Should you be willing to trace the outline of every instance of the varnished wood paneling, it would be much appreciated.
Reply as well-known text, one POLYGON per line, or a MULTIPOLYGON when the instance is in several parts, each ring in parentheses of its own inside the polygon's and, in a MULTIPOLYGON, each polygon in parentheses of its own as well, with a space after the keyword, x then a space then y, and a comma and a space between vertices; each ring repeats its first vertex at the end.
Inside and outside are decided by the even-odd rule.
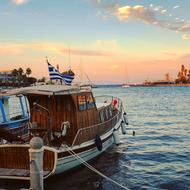
MULTIPOLYGON (((29 148, 27 147, 0 147, 0 168, 21 169, 25 169, 29 170, 30 169, 29 162, 29 148)), ((44 152, 44 161, 43 166, 44 170, 49 171, 51 171, 53 168, 55 160, 54 159, 54 153, 50 151, 46 150, 44 152)))

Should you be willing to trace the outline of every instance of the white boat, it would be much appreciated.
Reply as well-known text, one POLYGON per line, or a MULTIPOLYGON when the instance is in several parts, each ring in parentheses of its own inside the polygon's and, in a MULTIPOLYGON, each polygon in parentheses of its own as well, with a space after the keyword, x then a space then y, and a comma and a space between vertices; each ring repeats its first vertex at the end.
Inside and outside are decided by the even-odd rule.
POLYGON ((90 160, 101 154, 117 140, 114 135, 118 130, 123 120, 123 108, 122 101, 118 98, 106 96, 98 97, 95 98, 92 93, 91 88, 87 87, 56 85, 44 85, 40 86, 33 86, 19 89, 21 94, 22 93, 27 96, 30 107, 31 114, 29 132, 29 138, 27 142, 18 142, 18 141, 2 143, 0 145, 0 178, 11 179, 24 179, 28 180, 30 178, 29 163, 29 142, 32 137, 38 136, 42 138, 44 143, 44 163, 43 167, 44 173, 44 178, 67 171, 82 164, 80 158, 86 161, 90 160))
POLYGON ((131 87, 127 84, 122 84, 122 88, 126 88, 131 87))

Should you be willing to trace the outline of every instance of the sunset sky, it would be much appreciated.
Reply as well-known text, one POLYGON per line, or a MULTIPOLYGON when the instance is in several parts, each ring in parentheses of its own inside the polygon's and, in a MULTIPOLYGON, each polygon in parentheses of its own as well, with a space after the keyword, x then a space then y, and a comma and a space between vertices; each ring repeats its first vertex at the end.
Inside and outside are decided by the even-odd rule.
POLYGON ((51 64, 56 66, 58 63, 61 71, 68 69, 70 65, 77 75, 78 80, 85 79, 86 73, 93 83, 102 84, 109 83, 142 82, 147 79, 152 80, 163 79, 165 74, 169 72, 175 79, 181 64, 183 64, 190 70, 190 0, 0 0, 0 70, 7 70, 21 67, 25 69, 29 66, 32 70, 32 75, 38 78, 48 77, 48 71, 45 57, 47 56, 51 64))

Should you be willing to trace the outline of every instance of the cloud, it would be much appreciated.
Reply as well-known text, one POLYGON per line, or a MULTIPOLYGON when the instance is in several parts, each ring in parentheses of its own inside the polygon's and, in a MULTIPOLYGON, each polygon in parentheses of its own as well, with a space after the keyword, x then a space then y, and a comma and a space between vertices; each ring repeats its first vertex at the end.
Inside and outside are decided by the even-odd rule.
POLYGON ((159 5, 160 6, 156 6, 154 7, 154 11, 162 11, 163 9, 163 7, 159 5))
MULTIPOLYGON (((173 14, 172 14, 166 9, 163 6, 150 4, 151 5, 145 6, 141 5, 129 6, 131 5, 122 6, 120 5, 118 0, 107 1, 105 0, 89 0, 94 3, 98 8, 97 16, 101 16, 104 20, 110 19, 111 17, 115 17, 121 22, 135 21, 139 21, 143 22, 147 24, 153 25, 179 33, 182 33, 182 38, 187 40, 188 39, 189 41, 189 34, 183 34, 190 32, 190 21, 186 21, 182 18, 178 18, 173 14)), ((177 5, 173 7, 173 9, 177 9, 181 6, 177 5)))
POLYGON ((161 14, 166 14, 167 12, 167 10, 165 9, 163 10, 161 10, 161 14))
POLYGON ((21 5, 26 3, 30 0, 12 0, 13 3, 17 5, 21 5))
POLYGON ((135 6, 126 6, 118 8, 116 12, 115 11, 115 16, 121 21, 136 20, 145 21, 143 22, 150 23, 154 23, 152 22, 156 21, 154 12, 151 10, 141 5, 137 5, 135 6))
POLYGON ((190 40, 190 35, 188 34, 183 34, 182 37, 184 40, 190 40))
MULTIPOLYGON (((83 56, 81 55, 90 56, 113 56, 114 54, 109 52, 99 51, 93 50, 89 50, 75 49, 71 49, 70 52, 72 55, 76 55, 83 56)), ((63 50, 63 52, 66 52, 66 50, 63 50)))
POLYGON ((62 54, 67 55, 70 53, 71 55, 82 56, 82 55, 87 56, 111 56, 115 55, 114 53, 106 51, 93 50, 89 50, 72 48, 69 50, 66 46, 66 45, 55 44, 45 43, 39 44, 41 43, 32 43, 24 44, 4 43, 0 43, 0 55, 15 55, 25 53, 25 51, 30 50, 31 52, 31 50, 39 52, 40 51, 45 52, 49 52, 57 54, 62 54))
POLYGON ((31 47, 34 49, 39 49, 37 50, 52 52, 54 53, 67 55, 69 54, 79 56, 113 56, 114 54, 114 53, 106 51, 105 53, 105 51, 91 50, 80 49, 72 48, 69 49, 69 48, 63 45, 55 44, 33 44, 31 47))
MULTIPOLYGON (((150 6, 146 7, 142 5, 137 5, 135 6, 124 6, 120 7, 115 10, 114 14, 118 19, 121 22, 126 22, 131 20, 135 20, 140 21, 153 25, 159 26, 159 27, 178 32, 182 33, 186 32, 190 32, 190 22, 183 19, 181 19, 174 17, 170 14, 169 15, 168 11, 161 6, 156 6, 155 8, 152 4, 151 9, 150 6), (170 19, 168 18, 171 17, 170 19)), ((183 34, 183 39, 188 39, 189 41, 189 35, 187 34, 183 34)))
POLYGON ((172 8, 175 9, 176 9, 180 7, 181 6, 177 5, 172 8))
POLYGON ((23 51, 24 45, 22 44, 18 44, 4 43, 0 43, 0 55, 14 55, 21 54, 23 51))

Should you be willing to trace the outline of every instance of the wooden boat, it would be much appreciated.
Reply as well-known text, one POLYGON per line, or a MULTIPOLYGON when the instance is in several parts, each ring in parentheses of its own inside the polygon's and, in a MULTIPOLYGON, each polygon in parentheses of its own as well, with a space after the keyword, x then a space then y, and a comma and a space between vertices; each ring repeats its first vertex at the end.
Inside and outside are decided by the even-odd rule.
POLYGON ((27 100, 25 96, 15 91, 15 93, 9 93, 6 91, 1 91, 0 94, 0 139, 11 141, 14 141, 15 139, 23 141, 28 135, 28 124, 30 115, 27 100))
POLYGON ((102 153, 114 143, 114 138, 113 133, 118 130, 123 119, 123 108, 121 100, 118 98, 105 96, 95 98, 92 93, 91 88, 87 87, 56 85, 44 85, 40 86, 34 86, 20 89, 20 93, 23 93, 27 96, 30 107, 31 117, 29 131, 30 137, 26 143, 16 141, 11 143, 9 142, 0 145, 0 178, 13 179, 29 179, 29 142, 32 137, 38 136, 42 138, 44 143, 44 162, 43 166, 44 174, 44 178, 67 171, 81 164, 81 162, 76 155, 86 161, 91 160, 102 153))

